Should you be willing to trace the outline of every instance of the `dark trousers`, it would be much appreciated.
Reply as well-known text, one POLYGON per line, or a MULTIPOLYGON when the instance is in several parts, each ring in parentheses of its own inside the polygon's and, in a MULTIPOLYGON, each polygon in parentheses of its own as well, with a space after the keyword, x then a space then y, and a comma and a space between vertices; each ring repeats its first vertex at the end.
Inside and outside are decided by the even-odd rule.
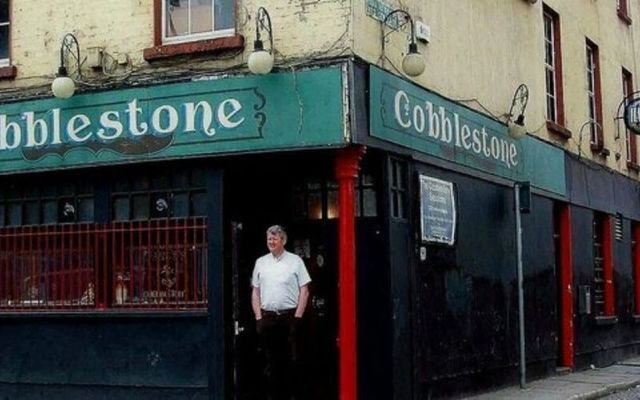
POLYGON ((303 400, 300 391, 303 376, 300 370, 300 357, 298 320, 294 315, 295 309, 281 313, 263 311, 258 330, 265 358, 264 376, 266 383, 267 400, 288 400, 292 399, 303 400))

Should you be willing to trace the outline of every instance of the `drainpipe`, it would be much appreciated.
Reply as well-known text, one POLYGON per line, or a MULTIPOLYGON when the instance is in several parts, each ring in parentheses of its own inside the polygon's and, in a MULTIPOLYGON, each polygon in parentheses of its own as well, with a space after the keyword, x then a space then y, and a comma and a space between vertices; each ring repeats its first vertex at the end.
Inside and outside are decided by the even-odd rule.
POLYGON ((521 183, 516 182, 514 185, 516 224, 516 242, 517 264, 517 279, 518 301, 518 321, 520 362, 520 387, 524 389, 526 382, 526 365, 525 348, 524 303, 523 280, 522 249, 522 237, 521 216, 520 195, 521 183))

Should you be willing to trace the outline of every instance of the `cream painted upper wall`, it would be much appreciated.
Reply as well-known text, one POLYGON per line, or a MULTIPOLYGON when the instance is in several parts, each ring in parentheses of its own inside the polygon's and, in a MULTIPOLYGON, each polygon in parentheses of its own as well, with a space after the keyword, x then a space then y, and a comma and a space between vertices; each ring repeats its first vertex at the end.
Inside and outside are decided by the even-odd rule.
MULTIPOLYGON (((239 1, 237 7, 237 32, 245 37, 245 52, 230 58, 203 57, 197 60, 170 60, 166 62, 150 64, 143 59, 143 49, 153 46, 153 0, 12 0, 11 29, 11 63, 17 67, 18 75, 15 80, 0 81, 0 90, 17 87, 31 87, 49 84, 57 71, 61 38, 69 31, 77 36, 84 57, 89 47, 102 47, 111 55, 126 55, 130 58, 135 72, 158 73, 173 69, 187 67, 198 70, 211 71, 235 67, 246 68, 246 61, 253 48, 255 33, 255 15, 258 8, 263 5, 269 12, 273 26, 276 54, 276 65, 287 67, 300 60, 308 58, 309 53, 322 58, 350 54, 351 40, 351 5, 349 0, 239 1)), ((104 75, 83 71, 95 80, 103 79, 104 75)))
MULTIPOLYGON (((615 0, 549 0, 545 3, 560 15, 566 125, 573 137, 567 140, 547 131, 544 64, 542 0, 533 5, 524 0, 451 0, 409 1, 385 0, 393 8, 404 8, 416 19, 421 19, 430 26, 432 35, 430 44, 419 44, 419 51, 426 57, 426 71, 414 81, 420 85, 433 90, 451 99, 502 118, 509 109, 514 91, 521 82, 527 84, 531 93, 526 115, 526 126, 531 133, 578 153, 579 129, 587 119, 586 76, 586 60, 585 49, 587 37, 599 46, 601 70, 605 141, 605 147, 611 151, 610 157, 591 156, 588 136, 583 137, 581 148, 582 155, 604 162, 610 167, 626 171, 624 137, 615 140, 618 122, 614 120, 622 95, 621 71, 623 66, 633 73, 636 81, 640 75, 636 59, 640 44, 636 26, 640 19, 637 2, 630 2, 630 15, 634 22, 630 27, 617 17, 615 0), (620 160, 616 160, 615 153, 621 154, 620 160)), ((367 15, 365 7, 367 0, 354 3, 354 52, 359 56, 396 73, 407 50, 407 35, 400 32, 392 33, 386 45, 386 55, 392 62, 381 59, 381 23, 367 15)))

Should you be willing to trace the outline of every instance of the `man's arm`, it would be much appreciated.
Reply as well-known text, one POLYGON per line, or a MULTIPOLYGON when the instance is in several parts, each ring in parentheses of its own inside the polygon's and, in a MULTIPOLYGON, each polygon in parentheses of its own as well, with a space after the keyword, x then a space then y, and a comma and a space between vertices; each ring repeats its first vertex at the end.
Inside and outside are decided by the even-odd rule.
POLYGON ((300 291, 299 296, 298 305, 295 312, 295 317, 298 318, 302 318, 303 315, 305 311, 309 296, 309 289, 308 284, 305 285, 301 287, 300 286, 300 291))
POLYGON ((262 317, 261 310, 260 291, 259 287, 254 286, 252 290, 251 301, 252 307, 254 314, 256 320, 260 320, 262 317))

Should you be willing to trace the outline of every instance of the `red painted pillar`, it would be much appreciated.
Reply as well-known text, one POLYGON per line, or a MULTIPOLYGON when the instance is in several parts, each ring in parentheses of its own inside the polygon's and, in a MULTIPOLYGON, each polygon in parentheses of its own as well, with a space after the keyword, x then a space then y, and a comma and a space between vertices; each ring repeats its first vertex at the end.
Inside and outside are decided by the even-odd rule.
POLYGON ((565 367, 574 368, 574 331, 573 320, 572 257, 572 240, 571 217, 569 205, 563 205, 559 215, 559 230, 560 238, 559 243, 560 261, 560 280, 559 284, 560 296, 560 310, 561 314, 560 318, 561 322, 560 327, 561 365, 565 367))
POLYGON ((338 327, 339 361, 339 400, 357 400, 357 352, 356 291, 355 222, 355 185, 359 170, 359 163, 364 153, 364 147, 357 146, 338 150, 335 162, 335 170, 338 183, 338 206, 339 210, 338 223, 338 272, 339 295, 338 303, 339 313, 338 327))
POLYGON ((612 231, 612 215, 606 215, 603 220, 603 224, 602 228, 603 232, 602 238, 603 242, 603 267, 604 289, 604 298, 605 302, 604 307, 604 314, 607 316, 614 316, 615 312, 614 302, 615 302, 614 296, 613 273, 613 254, 612 231))

